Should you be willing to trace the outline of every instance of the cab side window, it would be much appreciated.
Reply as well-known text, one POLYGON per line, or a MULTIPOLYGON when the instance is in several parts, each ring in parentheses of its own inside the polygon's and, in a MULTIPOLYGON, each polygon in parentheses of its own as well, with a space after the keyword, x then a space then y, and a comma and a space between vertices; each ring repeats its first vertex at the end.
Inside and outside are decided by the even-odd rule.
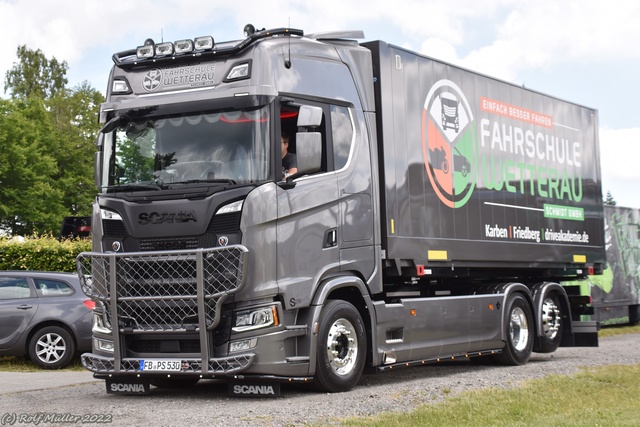
POLYGON ((331 122, 332 130, 333 150, 334 170, 340 170, 345 166, 348 160, 352 144, 354 132, 352 123, 348 108, 341 106, 331 105, 331 122))
MULTIPOLYGON (((285 104, 281 109, 281 132, 289 136, 288 152, 296 155, 296 133, 305 129, 298 129, 297 122, 301 103, 285 104)), ((328 106, 323 104, 308 102, 303 102, 309 105, 320 106, 324 111, 321 125, 318 129, 313 129, 314 132, 320 132, 322 136, 322 144, 323 142, 321 168, 320 173, 332 170, 333 162, 330 156, 330 152, 327 148, 328 139, 326 129, 327 125, 326 115, 327 117, 328 106)))
POLYGON ((281 132, 289 136, 288 152, 296 154, 296 133, 307 131, 319 132, 322 136, 322 156, 321 169, 319 173, 340 170, 347 164, 352 148, 355 133, 352 118, 348 107, 305 100, 297 100, 282 105, 280 113, 281 125, 281 132), (322 108, 323 112, 321 125, 317 128, 311 129, 299 129, 297 125, 300 106, 304 104, 322 108))

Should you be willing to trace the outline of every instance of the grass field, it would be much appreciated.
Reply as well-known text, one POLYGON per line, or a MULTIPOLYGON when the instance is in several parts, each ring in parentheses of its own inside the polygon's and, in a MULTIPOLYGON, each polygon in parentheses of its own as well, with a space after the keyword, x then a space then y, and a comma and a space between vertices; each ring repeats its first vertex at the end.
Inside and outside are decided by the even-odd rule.
MULTIPOLYGON (((511 389, 485 389, 464 393, 440 403, 422 406, 414 412, 403 414, 387 414, 370 418, 355 418, 344 421, 343 425, 351 427, 408 427, 457 426, 542 426, 640 426, 640 365, 623 366, 613 365, 585 370, 573 375, 554 375, 538 380, 532 380, 517 388, 511 389)), ((603 338, 629 333, 640 333, 640 325, 636 326, 608 327, 600 330, 599 337, 603 338)))
POLYGON ((613 365, 583 371, 573 375, 554 375, 541 379, 527 382, 522 386, 512 389, 489 389, 467 392, 437 404, 423 406, 414 412, 403 414, 387 414, 372 418, 349 419, 342 423, 346 426, 356 427, 467 426, 638 426, 640 421, 640 406, 637 401, 640 394, 640 365, 624 366, 613 365))

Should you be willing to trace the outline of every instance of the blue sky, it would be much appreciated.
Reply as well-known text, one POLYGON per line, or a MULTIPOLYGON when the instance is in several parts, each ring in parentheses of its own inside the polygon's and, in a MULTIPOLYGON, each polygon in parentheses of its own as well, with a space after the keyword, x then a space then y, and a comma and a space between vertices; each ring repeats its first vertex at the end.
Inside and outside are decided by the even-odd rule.
POLYGON ((282 0, 236 2, 212 0, 206 2, 191 0, 137 0, 129 2, 106 2, 102 0, 0 0, 0 31, 5 49, 0 61, 0 96, 4 96, 4 76, 16 60, 15 53, 18 45, 26 44, 30 49, 41 49, 47 57, 67 61, 69 68, 67 76, 72 87, 86 80, 95 88, 104 92, 114 53, 141 45, 146 38, 169 41, 206 35, 222 41, 242 38, 242 27, 249 22, 260 28, 291 27, 303 29, 307 33, 336 30, 364 30, 366 40, 382 40, 545 93, 599 110, 603 192, 611 191, 619 205, 640 208, 640 108, 635 104, 640 97, 640 2, 625 0, 596 1, 592 0, 419 0, 406 1, 282 0))

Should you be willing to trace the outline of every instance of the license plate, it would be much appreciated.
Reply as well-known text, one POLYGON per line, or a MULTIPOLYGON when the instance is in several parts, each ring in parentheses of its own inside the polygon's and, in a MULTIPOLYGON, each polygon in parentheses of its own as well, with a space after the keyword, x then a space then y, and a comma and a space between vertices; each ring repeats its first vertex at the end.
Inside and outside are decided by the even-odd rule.
POLYGON ((140 371, 153 371, 172 372, 176 372, 181 371, 181 367, 182 363, 181 360, 150 359, 140 360, 140 371))

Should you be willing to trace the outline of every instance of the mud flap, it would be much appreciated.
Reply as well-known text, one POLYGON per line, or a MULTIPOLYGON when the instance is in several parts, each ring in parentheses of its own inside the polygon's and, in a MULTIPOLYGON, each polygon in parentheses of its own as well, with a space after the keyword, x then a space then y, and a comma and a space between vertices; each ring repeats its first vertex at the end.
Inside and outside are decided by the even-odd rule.
POLYGON ((110 378, 105 380, 106 386, 106 390, 108 394, 124 394, 131 395, 135 394, 140 395, 145 395, 150 394, 150 384, 149 382, 136 379, 116 378, 110 378))

